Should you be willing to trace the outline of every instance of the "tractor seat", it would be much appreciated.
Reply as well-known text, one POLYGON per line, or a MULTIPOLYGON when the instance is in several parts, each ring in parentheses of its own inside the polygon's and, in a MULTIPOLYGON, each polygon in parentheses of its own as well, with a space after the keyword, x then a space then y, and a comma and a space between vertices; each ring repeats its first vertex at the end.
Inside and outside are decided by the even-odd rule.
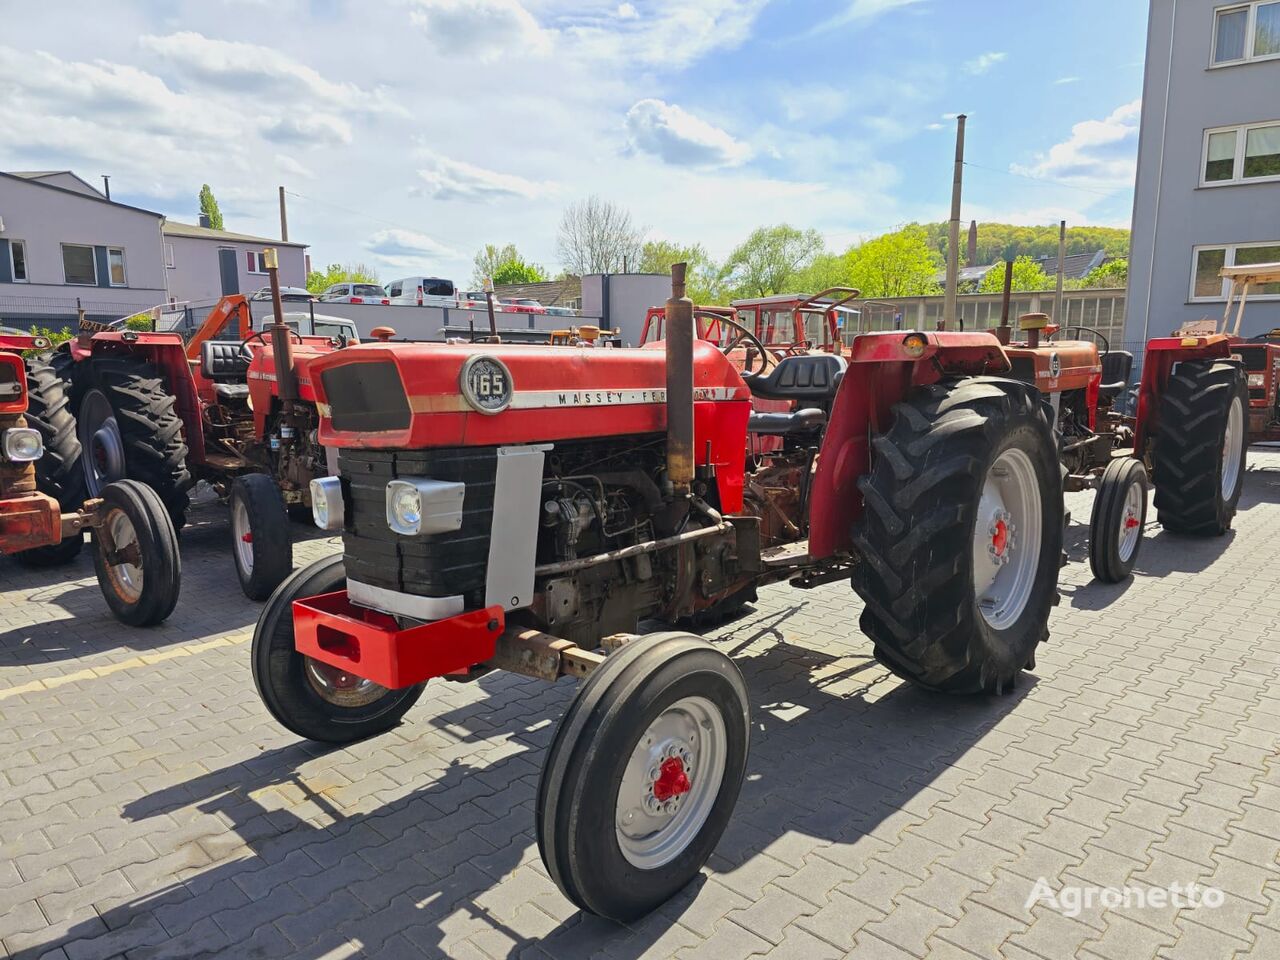
POLYGON ((824 353, 783 357, 767 376, 756 375, 743 377, 754 396, 766 399, 787 400, 802 402, 828 402, 833 399, 840 381, 847 367, 847 361, 842 357, 824 353))
POLYGON ((228 401, 239 401, 246 400, 249 396, 249 387, 247 383, 233 383, 215 382, 215 392, 220 399, 228 401))
POLYGON ((241 352, 239 342, 209 340, 201 344, 200 357, 201 372, 205 377, 219 385, 239 383, 243 385, 246 379, 249 361, 241 352))
POLYGON ((1120 350, 1106 352, 1101 358, 1102 380, 1099 390, 1100 399, 1114 400, 1128 387, 1134 360, 1132 352, 1120 350))
POLYGON ((788 413, 782 412, 752 413, 748 422, 748 432, 760 435, 782 436, 819 430, 825 425, 827 417, 824 411, 817 408, 807 408, 788 413))

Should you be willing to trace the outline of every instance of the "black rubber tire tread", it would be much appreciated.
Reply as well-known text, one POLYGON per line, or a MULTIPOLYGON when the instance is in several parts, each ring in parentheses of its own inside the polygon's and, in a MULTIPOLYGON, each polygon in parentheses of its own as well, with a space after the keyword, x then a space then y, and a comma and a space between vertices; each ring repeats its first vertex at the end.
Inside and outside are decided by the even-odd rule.
POLYGON ((265 601, 293 569, 293 557, 290 524, 281 492, 272 478, 264 474, 248 474, 235 479, 229 499, 232 511, 240 501, 244 503, 252 536, 253 568, 248 574, 241 568, 236 544, 232 543, 232 556, 242 590, 247 598, 257 601, 265 601))
POLYGON ((954 693, 999 692, 1011 687, 1018 673, 1034 659, 1035 646, 1047 639, 1049 610, 1056 602, 1063 536, 1062 473, 1048 407, 1033 387, 1005 378, 975 377, 916 388, 894 407, 890 431, 874 437, 872 471, 857 482, 866 504, 851 533, 861 561, 852 574, 852 585, 865 604, 859 625, 874 642, 876 657, 895 674, 921 687, 954 693), (1039 476, 1042 511, 1042 541, 1037 580, 1020 618, 1004 630, 992 629, 978 609, 974 593, 972 537, 984 479, 999 453, 1014 445, 1027 452, 1039 476))
POLYGON ((194 482, 187 466, 188 449, 183 430, 183 423, 176 410, 176 402, 154 365, 137 359, 103 357, 88 360, 84 389, 97 388, 105 394, 115 412, 124 445, 126 468, 130 479, 141 481, 154 489, 164 503, 177 530, 184 526, 189 499, 187 492, 194 482))
POLYGON ((1160 407, 1152 460, 1155 505, 1161 525, 1171 532, 1204 536, 1222 535, 1230 528, 1242 490, 1246 466, 1248 415, 1247 378, 1241 363, 1222 360, 1189 360, 1174 365, 1160 407), (1222 498, 1223 439, 1230 403, 1237 397, 1241 403, 1243 425, 1240 442, 1244 445, 1234 492, 1230 498, 1222 498))
POLYGON ((143 586, 135 603, 123 598, 111 587, 106 565, 96 532, 93 537, 93 557, 100 588, 109 607, 120 621, 131 626, 154 626, 164 621, 175 609, 181 591, 181 561, 177 537, 168 513, 156 492, 138 481, 125 479, 108 484, 101 492, 103 513, 117 508, 127 516, 136 533, 142 560, 143 586))
POLYGON ((734 809, 744 776, 749 745, 749 701, 745 682, 734 662, 705 640, 686 632, 660 632, 635 640, 607 658, 583 684, 559 724, 542 766, 535 811, 537 842, 545 866, 559 889, 580 909, 622 923, 643 916, 675 894, 696 876, 721 838, 734 809), (728 740, 725 770, 717 798, 698 837, 675 859, 655 870, 641 870, 624 858, 615 835, 616 796, 625 767, 639 738, 661 711, 675 701, 691 695, 703 696, 720 705, 728 740))
POLYGON ((1089 540, 1089 562, 1095 578, 1103 582, 1118 583, 1127 578, 1135 565, 1142 546, 1141 534, 1132 553, 1126 562, 1119 554, 1120 522, 1122 518, 1127 492, 1135 482, 1142 487, 1142 505, 1139 523, 1145 527, 1147 511, 1147 496, 1149 484, 1145 468, 1139 459, 1127 457, 1112 460, 1102 474, 1091 512, 1089 540))
POLYGON ((288 730, 304 738, 323 743, 346 744, 377 735, 398 725, 403 716, 419 699, 427 683, 391 691, 379 700, 360 708, 343 708, 323 700, 312 688, 304 673, 305 656, 297 652, 294 646, 292 604, 295 600, 343 589, 346 582, 342 556, 338 555, 319 560, 294 572, 273 593, 259 617, 251 645, 251 667, 255 686, 269 713, 288 730))
MULTIPOLYGON (((86 498, 85 480, 80 460, 81 452, 68 385, 53 367, 39 359, 28 359, 25 364, 28 387, 28 408, 25 414, 27 425, 40 431, 44 446, 44 454, 36 464, 37 488, 57 500, 63 513, 80 511, 86 498)), ((55 544, 19 552, 13 556, 19 563, 31 567, 50 567, 69 562, 82 551, 84 533, 77 533, 55 544)))

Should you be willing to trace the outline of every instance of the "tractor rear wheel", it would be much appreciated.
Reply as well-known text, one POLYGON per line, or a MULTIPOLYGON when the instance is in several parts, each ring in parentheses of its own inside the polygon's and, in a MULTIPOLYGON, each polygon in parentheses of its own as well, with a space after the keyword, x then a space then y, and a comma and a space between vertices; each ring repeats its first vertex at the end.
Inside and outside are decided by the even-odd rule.
MULTIPOLYGON (((28 407, 25 416, 28 425, 38 430, 43 438, 44 454, 35 466, 38 489, 58 501, 63 513, 80 511, 86 498, 84 475, 80 461, 81 449, 67 384, 49 364, 31 359, 26 365, 28 388, 28 407)), ((59 543, 20 552, 14 556, 22 564, 33 567, 55 566, 73 560, 82 551, 83 532, 77 532, 59 543)))
POLYGON ((960 693, 1004 690, 1034 659, 1035 646, 1047 638, 1048 615, 1057 598, 1057 578, 1061 559, 1064 511, 1061 472, 1049 416, 1035 389, 1004 378, 977 377, 918 388, 894 407, 890 431, 874 437, 872 472, 857 482, 865 500, 864 514, 854 523, 853 540, 862 555, 851 582, 865 603, 860 626, 874 642, 877 659, 897 675, 927 689, 960 693))
POLYGON ((292 570, 293 563, 291 534, 285 504, 279 488, 271 478, 264 474, 248 474, 234 480, 229 500, 233 557, 240 583, 245 596, 254 601, 266 600, 292 570))
POLYGON ((274 718, 295 734, 319 742, 345 744, 372 736, 395 727, 422 694, 426 682, 402 689, 389 689, 298 653, 294 644, 293 601, 345 589, 346 580, 342 555, 321 559, 295 572, 278 587, 263 609, 254 632, 251 653, 252 676, 259 695, 274 718))
POLYGON ((1089 557, 1091 568, 1096 578, 1104 582, 1117 583, 1129 576, 1135 564, 1141 545, 1147 510, 1148 479, 1142 462, 1129 456, 1111 461, 1102 475, 1092 509, 1090 524, 1089 557))
POLYGON ((107 483, 128 477, 154 488, 169 513, 176 531, 183 527, 189 500, 187 492, 193 482, 186 463, 188 449, 183 432, 183 423, 175 408, 175 401, 153 364, 125 358, 96 358, 86 361, 87 377, 81 386, 77 418, 86 486, 90 496, 98 496, 107 483))
POLYGON ((636 639, 605 660, 582 685, 558 727, 544 762, 535 808, 538 843, 543 862, 556 885, 578 908, 622 923, 641 917, 674 895, 696 876, 718 843, 734 810, 744 776, 749 740, 749 703, 745 684, 734 662, 706 641, 687 633, 665 632, 636 639))
POLYGON ((167 619, 177 604, 181 582, 181 564, 176 535, 167 511, 155 491, 137 481, 123 480, 106 485, 101 492, 101 522, 93 532, 94 561, 100 588, 108 605, 119 620, 132 626, 153 626, 167 619))
POLYGON ((1221 535, 1231 527, 1243 485, 1247 444, 1247 379, 1242 365, 1232 361, 1194 360, 1175 364, 1160 406, 1152 461, 1155 492, 1154 501, 1162 527, 1172 532, 1206 536, 1221 535))

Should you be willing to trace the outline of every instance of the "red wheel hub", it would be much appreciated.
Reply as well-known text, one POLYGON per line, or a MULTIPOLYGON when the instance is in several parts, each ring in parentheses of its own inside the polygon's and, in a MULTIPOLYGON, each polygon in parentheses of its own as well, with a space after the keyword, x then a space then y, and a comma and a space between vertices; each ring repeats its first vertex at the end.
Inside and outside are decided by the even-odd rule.
POLYGON ((242 542, 247 543, 253 543, 253 535, 251 531, 243 534, 241 538, 242 542))
POLYGON ((1003 556, 1008 544, 1008 528, 1005 521, 1002 519, 996 522, 994 535, 992 537, 992 546, 997 557, 1003 556))
POLYGON ((1139 522, 1134 516, 1128 516, 1125 521, 1124 526, 1126 530, 1132 529, 1139 526, 1139 522))
POLYGON ((658 801, 663 802, 686 793, 692 788, 681 759, 676 756, 663 761, 660 767, 660 775, 653 785, 653 794, 658 801))

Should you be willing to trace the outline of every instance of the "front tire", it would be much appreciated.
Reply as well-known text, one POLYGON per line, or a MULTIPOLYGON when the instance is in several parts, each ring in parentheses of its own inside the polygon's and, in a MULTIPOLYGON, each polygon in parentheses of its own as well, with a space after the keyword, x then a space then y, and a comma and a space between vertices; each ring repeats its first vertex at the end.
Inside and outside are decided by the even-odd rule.
POLYGON ((1172 532, 1203 536, 1223 535, 1231 526, 1242 490, 1246 462, 1248 401, 1246 373, 1239 363, 1227 361, 1195 360, 1176 363, 1161 402, 1153 454, 1154 501, 1162 527, 1172 532))
POLYGON ((1098 580, 1109 583, 1118 583, 1128 577, 1135 565, 1141 545, 1143 529, 1146 521, 1148 480, 1145 468, 1139 460, 1127 457, 1111 461, 1102 475, 1091 513, 1089 547, 1089 558, 1092 571, 1098 580))
MULTIPOLYGON (((28 408, 25 414, 26 423, 41 433, 45 452, 35 466, 38 490, 57 500, 63 513, 80 511, 86 498, 84 476, 80 460, 81 450, 67 384, 52 366, 36 359, 26 362, 28 389, 28 408)), ((81 553, 84 537, 79 531, 58 543, 19 552, 14 557, 21 564, 36 568, 62 565, 81 553)))
POLYGON ((853 528, 853 540, 861 555, 851 583, 865 604, 860 627, 874 641, 876 658, 897 675, 927 689, 959 693, 1002 692, 1033 659, 1036 645, 1046 639, 1049 613, 1056 599, 1063 534, 1062 476, 1050 420, 1035 388, 1004 378, 977 377, 918 388, 894 406, 890 431, 874 438, 872 471, 857 482, 866 506, 853 528))
POLYGON ((558 888, 580 909, 621 923, 641 917, 677 893, 700 871, 725 830, 742 786, 749 741, 749 707, 745 683, 733 662, 709 643, 691 634, 668 632, 637 639, 606 659, 583 684, 558 727, 543 766, 536 806, 537 837, 542 860, 558 888))
POLYGON ((181 564, 176 534, 164 504, 151 488, 136 481, 122 480, 107 485, 101 491, 100 522, 93 530, 94 562, 100 588, 109 607, 119 620, 131 626, 153 626, 165 620, 177 605, 181 586, 181 564), (107 552, 108 538, 115 550, 107 552))
POLYGON ((289 574, 293 567, 292 544, 287 512, 280 490, 270 477, 263 474, 249 474, 237 478, 233 483, 229 501, 233 559, 242 590, 250 600, 265 601, 289 574))
POLYGON ((302 737, 324 743, 347 744, 394 728, 422 694, 426 682, 405 689, 388 689, 302 655, 295 649, 292 605, 295 600, 344 589, 347 580, 341 555, 319 560, 295 572, 278 587, 263 609, 254 633, 251 655, 253 681, 270 714, 290 731, 302 737))

